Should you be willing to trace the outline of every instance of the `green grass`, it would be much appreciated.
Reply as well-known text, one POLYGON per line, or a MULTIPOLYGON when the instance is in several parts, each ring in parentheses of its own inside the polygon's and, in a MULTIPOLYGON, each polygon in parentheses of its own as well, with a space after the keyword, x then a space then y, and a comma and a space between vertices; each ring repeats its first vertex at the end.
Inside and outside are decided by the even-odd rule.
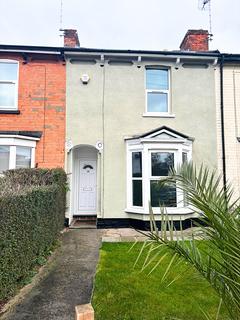
MULTIPOLYGON (((153 265, 141 272, 141 268, 146 254, 143 254, 137 265, 134 269, 135 262, 142 244, 138 244, 130 251, 131 243, 103 243, 100 253, 100 260, 98 266, 92 303, 95 310, 96 320, 202 320, 206 319, 201 310, 202 309, 206 312, 215 320, 219 303, 219 299, 209 285, 196 271, 184 264, 180 264, 173 268, 166 281, 161 282, 162 277, 171 258, 164 260, 149 276, 148 274, 153 265), (178 275, 182 276, 174 282, 169 287, 168 284, 178 275)), ((227 314, 223 306, 221 309, 219 320, 228 320, 227 314)))

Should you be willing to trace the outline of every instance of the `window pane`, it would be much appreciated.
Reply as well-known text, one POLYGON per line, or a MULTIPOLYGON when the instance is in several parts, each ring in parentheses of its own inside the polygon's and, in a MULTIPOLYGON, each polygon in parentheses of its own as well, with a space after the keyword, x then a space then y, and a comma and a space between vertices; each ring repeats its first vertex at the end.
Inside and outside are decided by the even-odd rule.
POLYGON ((15 84, 9 83, 1 83, 0 81, 0 107, 3 106, 10 107, 14 107, 15 103, 15 84))
POLYGON ((168 186, 160 187, 159 185, 159 181, 155 180, 157 181, 150 181, 151 195, 151 206, 154 207, 164 206, 167 207, 175 207, 177 206, 176 199, 176 187, 174 186, 168 186))
POLYGON ((142 206, 142 180, 133 180, 132 183, 132 189, 133 191, 132 190, 133 202, 133 206, 142 206))
POLYGON ((132 176, 135 177, 142 177, 142 153, 140 152, 133 152, 132 155, 132 176))
POLYGON ((147 69, 146 72, 146 88, 149 89, 168 90, 168 70, 166 69, 147 69))
POLYGON ((3 80, 17 80, 18 63, 12 63, 0 62, 0 81, 3 80))
POLYGON ((29 147, 21 147, 17 146, 16 149, 16 168, 30 168, 31 166, 31 148, 29 147))
POLYGON ((187 154, 188 153, 184 152, 182 154, 182 163, 186 163, 188 160, 187 154))
POLYGON ((168 112, 168 96, 166 93, 152 92, 148 92, 147 95, 147 104, 148 112, 168 112))
POLYGON ((0 146, 0 172, 2 172, 9 169, 9 160, 10 150, 9 146, 0 146))
POLYGON ((168 176, 169 170, 173 168, 174 166, 174 155, 173 153, 165 152, 155 152, 151 154, 152 172, 152 176, 168 176))
MULTIPOLYGON (((187 152, 182 152, 182 162, 183 164, 188 162, 188 156, 187 152)), ((188 206, 188 200, 187 202, 186 192, 183 191, 183 201, 184 207, 188 206)))

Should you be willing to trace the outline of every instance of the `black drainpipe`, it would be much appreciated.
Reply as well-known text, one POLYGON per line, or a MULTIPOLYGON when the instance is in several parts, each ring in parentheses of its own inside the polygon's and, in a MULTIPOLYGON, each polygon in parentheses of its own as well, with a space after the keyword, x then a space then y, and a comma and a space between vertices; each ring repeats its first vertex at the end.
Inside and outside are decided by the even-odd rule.
POLYGON ((223 186, 226 193, 226 186, 227 182, 226 177, 226 160, 225 141, 225 137, 224 118, 224 103, 223 84, 223 69, 224 59, 224 55, 221 55, 220 64, 220 102, 221 120, 221 133, 222 151, 222 156, 223 174, 223 186))

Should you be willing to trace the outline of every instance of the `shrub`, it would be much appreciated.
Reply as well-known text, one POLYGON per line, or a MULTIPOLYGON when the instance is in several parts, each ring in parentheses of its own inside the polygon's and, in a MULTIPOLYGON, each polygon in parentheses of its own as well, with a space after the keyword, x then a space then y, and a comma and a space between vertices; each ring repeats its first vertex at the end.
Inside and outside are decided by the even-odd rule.
POLYGON ((41 257, 45 255, 56 240, 64 225, 65 209, 66 179, 66 173, 61 169, 55 169, 51 170, 43 169, 20 169, 7 171, 0 183, 0 289, 0 299, 4 299, 13 294, 18 286, 28 275, 30 271, 41 257))
POLYGON ((53 169, 44 169, 40 168, 34 169, 28 169, 20 168, 22 169, 10 170, 6 171, 4 176, 8 182, 14 185, 29 186, 50 185, 54 183, 56 183, 59 185, 66 185, 66 175, 63 169, 59 168, 53 169))

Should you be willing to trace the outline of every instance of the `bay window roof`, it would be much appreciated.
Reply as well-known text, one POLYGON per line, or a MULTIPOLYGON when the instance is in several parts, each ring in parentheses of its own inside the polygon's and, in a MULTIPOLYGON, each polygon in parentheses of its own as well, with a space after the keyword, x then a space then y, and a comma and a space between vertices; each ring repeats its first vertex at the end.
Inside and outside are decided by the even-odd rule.
POLYGON ((166 140, 183 139, 187 140, 194 141, 194 138, 182 133, 175 130, 166 126, 162 126, 142 134, 134 135, 129 137, 125 137, 125 140, 144 139, 142 138, 149 139, 153 139, 166 140))

